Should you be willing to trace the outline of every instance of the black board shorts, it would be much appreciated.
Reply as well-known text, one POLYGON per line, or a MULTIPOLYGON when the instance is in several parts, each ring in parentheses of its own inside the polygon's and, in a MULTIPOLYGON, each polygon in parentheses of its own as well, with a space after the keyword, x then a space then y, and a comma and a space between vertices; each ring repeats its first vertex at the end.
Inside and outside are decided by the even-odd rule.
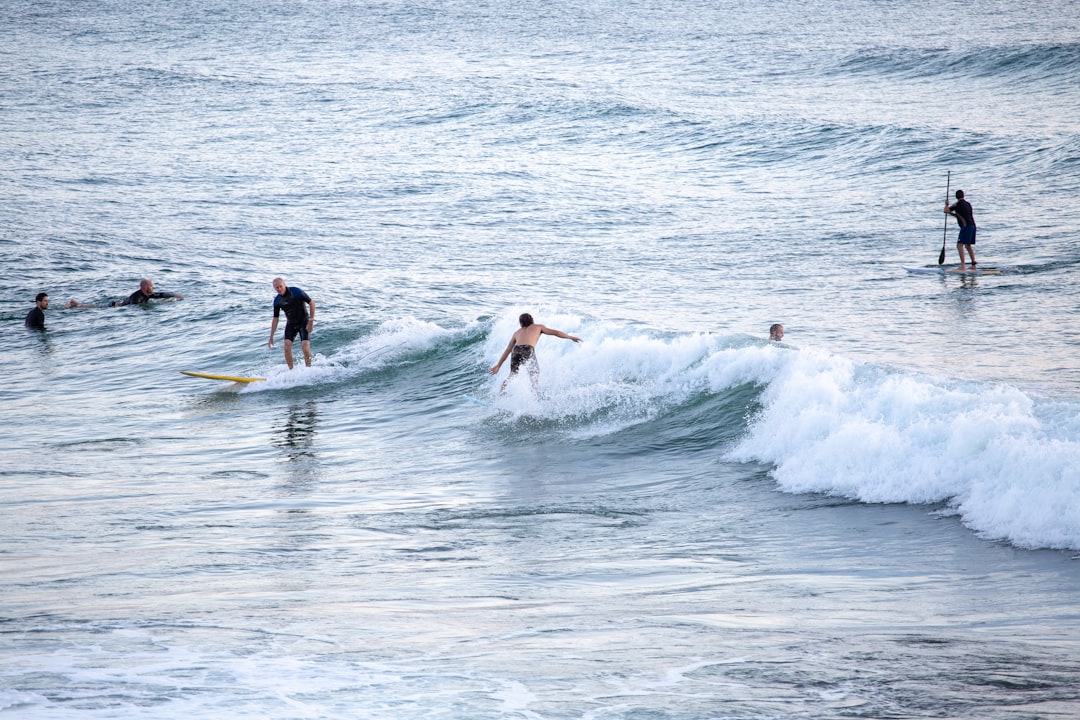
POLYGON ((511 363, 510 370, 510 374, 515 374, 519 371, 521 364, 527 362, 529 365, 530 374, 534 374, 538 369, 535 357, 534 347, 530 345, 515 345, 512 350, 510 359, 511 363))

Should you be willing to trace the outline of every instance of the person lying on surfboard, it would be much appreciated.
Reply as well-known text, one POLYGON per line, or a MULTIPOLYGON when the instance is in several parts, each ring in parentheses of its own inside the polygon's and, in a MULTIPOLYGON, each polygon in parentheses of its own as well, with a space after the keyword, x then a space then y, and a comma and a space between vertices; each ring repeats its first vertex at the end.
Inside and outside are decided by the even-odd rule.
POLYGON ((101 306, 90 303, 83 303, 73 299, 69 300, 65 307, 72 308, 117 307, 143 304, 152 299, 163 299, 184 300, 183 296, 177 293, 155 292, 153 281, 146 279, 142 279, 138 289, 126 298, 109 302, 105 305, 101 306))
POLYGON ((175 293, 155 292, 153 282, 148 279, 141 279, 139 288, 125 299, 120 301, 113 301, 112 306, 123 306, 141 304, 145 303, 151 299, 169 299, 182 300, 183 296, 175 293))
POLYGON ((522 313, 519 318, 520 328, 512 336, 498 363, 489 370, 489 374, 496 375, 509 355, 511 361, 510 374, 500 387, 500 395, 504 392, 508 384, 516 375, 524 362, 528 370, 534 391, 538 390, 539 369, 535 353, 535 347, 541 335, 550 335, 580 343, 580 338, 534 322, 530 313, 522 313))

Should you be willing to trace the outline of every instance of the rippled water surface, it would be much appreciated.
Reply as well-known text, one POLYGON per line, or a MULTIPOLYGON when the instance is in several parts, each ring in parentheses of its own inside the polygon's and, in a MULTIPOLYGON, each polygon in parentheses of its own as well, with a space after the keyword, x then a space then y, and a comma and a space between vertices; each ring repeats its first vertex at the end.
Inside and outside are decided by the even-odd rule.
POLYGON ((1078 714, 1080 509, 1080 388, 1077 271, 1079 18, 1068 3, 527 3, 14 2, 0 6, 0 159, 5 202, 0 204, 1 318, 8 328, 0 463, 0 710, 15 717, 506 718, 1060 718, 1078 714), (285 370, 279 335, 268 349, 274 276, 306 290, 317 303, 314 367, 285 370), (524 312, 585 341, 542 339, 540 394, 488 375, 524 312), (940 212, 948 190, 964 189, 976 210, 979 264, 1001 274, 933 274, 942 245, 954 265, 956 227, 940 212), (112 309, 146 277, 183 300, 112 309), (37 291, 52 296, 44 333, 20 327, 37 291), (264 377, 248 387, 182 376, 181 369, 264 377), (771 323, 785 324, 784 343, 766 341, 771 323))

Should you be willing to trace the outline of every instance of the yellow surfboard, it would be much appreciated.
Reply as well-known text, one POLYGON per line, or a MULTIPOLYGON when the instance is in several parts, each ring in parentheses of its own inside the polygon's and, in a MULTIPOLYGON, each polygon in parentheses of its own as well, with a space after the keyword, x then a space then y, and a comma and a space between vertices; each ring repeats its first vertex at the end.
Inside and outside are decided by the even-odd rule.
POLYGON ((189 376, 216 380, 240 383, 247 383, 265 381, 265 378, 257 377, 243 377, 214 374, 191 371, 180 371, 181 373, 189 376))

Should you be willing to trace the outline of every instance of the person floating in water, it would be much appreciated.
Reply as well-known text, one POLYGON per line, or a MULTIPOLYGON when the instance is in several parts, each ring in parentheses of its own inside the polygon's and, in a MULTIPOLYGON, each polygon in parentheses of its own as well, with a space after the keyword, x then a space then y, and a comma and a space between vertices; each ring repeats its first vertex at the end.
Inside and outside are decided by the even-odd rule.
POLYGON ((956 190, 955 195, 957 202, 950 206, 947 203, 944 212, 955 217, 960 228, 956 247, 959 255, 960 261, 959 271, 966 271, 964 250, 966 249, 971 262, 972 270, 976 269, 976 263, 974 251, 974 246, 976 242, 976 226, 973 215, 973 209, 970 203, 964 199, 965 195, 963 190, 956 190))
POLYGON ((125 299, 113 302, 112 306, 122 306, 142 304, 146 303, 149 299, 169 299, 182 300, 183 296, 175 293, 155 292, 153 282, 147 278, 140 281, 139 289, 134 292, 125 299))
POLYGON ((123 306, 144 304, 152 299, 165 299, 184 300, 183 296, 177 293, 155 292, 153 282, 148 279, 141 279, 139 288, 125 299, 112 301, 103 306, 80 302, 74 299, 69 300, 65 307, 72 308, 119 307, 123 306))
POLYGON ((772 341, 782 341, 784 334, 784 329, 782 324, 778 323, 773 323, 770 327, 769 331, 770 335, 769 339, 772 341))
POLYGON ((530 313, 522 313, 519 318, 520 328, 512 336, 498 363, 489 370, 489 374, 497 375, 508 356, 511 360, 510 373, 500 388, 500 395, 504 392, 508 384, 517 374, 521 368, 522 364, 526 365, 534 391, 538 389, 539 369, 534 348, 542 335, 548 335, 571 340, 576 343, 582 342, 581 338, 535 323, 530 313))
POLYGON ((288 287, 283 279, 278 277, 271 282, 278 295, 274 298, 273 309, 273 319, 268 346, 272 348, 281 310, 284 309, 286 317, 286 325, 284 333, 284 356, 289 369, 293 369, 294 363, 292 348, 295 337, 300 336, 306 367, 311 367, 312 357, 310 347, 310 336, 315 318, 315 303, 304 291, 297 287, 288 287))

